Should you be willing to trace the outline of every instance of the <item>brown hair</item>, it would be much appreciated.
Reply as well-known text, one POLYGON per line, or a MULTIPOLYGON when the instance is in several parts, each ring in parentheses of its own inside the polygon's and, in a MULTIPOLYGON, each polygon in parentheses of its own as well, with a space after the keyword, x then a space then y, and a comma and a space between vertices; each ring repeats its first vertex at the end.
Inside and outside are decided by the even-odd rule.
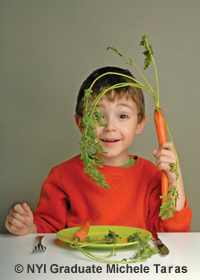
MULTIPOLYGON (((100 68, 92 72, 88 77, 83 83, 81 87, 77 98, 76 111, 76 115, 83 116, 83 102, 82 100, 85 92, 84 91, 89 88, 95 79, 101 75, 111 71, 113 74, 107 74, 98 79, 94 84, 92 88, 93 92, 92 94, 95 98, 99 94, 105 89, 119 83, 137 83, 130 78, 119 75, 114 73, 118 73, 126 75, 133 78, 135 77, 129 71, 118 67, 112 67, 108 66, 106 67, 100 68)), ((119 99, 125 96, 132 99, 136 103, 138 112, 138 120, 139 122, 143 120, 145 116, 145 106, 144 97, 143 93, 141 89, 133 86, 126 86, 114 89, 115 93, 114 98, 112 94, 111 95, 112 90, 108 91, 106 94, 110 101, 113 101, 116 96, 119 99)))

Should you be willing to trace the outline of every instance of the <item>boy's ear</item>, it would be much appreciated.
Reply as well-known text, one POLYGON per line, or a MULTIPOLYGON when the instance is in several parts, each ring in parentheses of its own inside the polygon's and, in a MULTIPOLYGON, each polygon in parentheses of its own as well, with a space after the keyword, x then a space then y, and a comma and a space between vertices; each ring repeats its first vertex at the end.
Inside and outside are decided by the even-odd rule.
POLYGON ((82 133, 83 129, 82 124, 82 117, 78 115, 75 115, 75 121, 81 133, 82 133))
POLYGON ((139 122, 141 123, 138 123, 135 134, 137 135, 141 134, 145 125, 146 121, 146 115, 145 115, 143 120, 141 121, 139 122))

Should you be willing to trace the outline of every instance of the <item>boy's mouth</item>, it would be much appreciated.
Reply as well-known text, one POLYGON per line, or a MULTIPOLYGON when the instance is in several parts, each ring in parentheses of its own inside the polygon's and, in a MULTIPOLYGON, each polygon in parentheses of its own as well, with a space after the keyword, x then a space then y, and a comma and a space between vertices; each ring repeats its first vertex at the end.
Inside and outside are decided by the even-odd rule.
POLYGON ((114 142, 118 142, 120 140, 118 139, 101 139, 101 141, 110 143, 114 142))

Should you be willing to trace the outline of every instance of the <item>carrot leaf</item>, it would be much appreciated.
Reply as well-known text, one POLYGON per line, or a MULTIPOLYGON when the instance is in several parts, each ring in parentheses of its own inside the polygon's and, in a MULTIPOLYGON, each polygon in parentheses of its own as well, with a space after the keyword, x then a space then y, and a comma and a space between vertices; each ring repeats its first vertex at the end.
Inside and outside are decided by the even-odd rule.
POLYGON ((149 66, 152 60, 153 56, 153 50, 151 45, 147 43, 148 36, 147 38, 146 35, 143 35, 142 39, 140 43, 140 45, 144 46, 146 50, 142 53, 146 56, 144 63, 144 69, 147 69, 149 66))
POLYGON ((163 196, 160 196, 161 200, 163 198, 167 198, 165 202, 161 205, 160 210, 159 216, 164 220, 174 216, 174 212, 176 211, 177 201, 177 200, 179 197, 177 186, 172 186, 168 191, 168 193, 163 196))

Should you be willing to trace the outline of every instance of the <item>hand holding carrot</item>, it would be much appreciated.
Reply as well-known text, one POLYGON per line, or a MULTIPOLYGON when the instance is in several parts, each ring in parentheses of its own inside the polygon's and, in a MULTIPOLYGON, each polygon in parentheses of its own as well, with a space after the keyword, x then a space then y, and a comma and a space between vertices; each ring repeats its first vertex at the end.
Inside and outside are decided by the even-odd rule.
MULTIPOLYGON (((168 188, 170 188, 174 185, 176 185, 176 174, 171 172, 169 164, 171 163, 175 163, 176 162, 176 158, 174 152, 173 147, 171 142, 164 142, 160 147, 159 151, 155 150, 154 149, 153 154, 156 159, 156 164, 159 170, 163 170, 166 172, 168 179, 168 188)), ((178 164, 178 175, 179 173, 177 188, 178 186, 179 198, 177 202, 177 209, 175 210, 180 210, 184 208, 185 206, 185 195, 183 179, 181 171, 180 164, 178 164)))
POLYGON ((168 179, 169 186, 174 185, 176 185, 176 174, 171 172, 169 164, 172 163, 176 163, 176 158, 174 152, 173 147, 171 142, 164 142, 160 147, 159 151, 155 150, 154 149, 153 154, 156 159, 156 164, 159 170, 163 170, 166 172, 168 179))
POLYGON ((14 234, 20 236, 25 235, 29 233, 36 233, 37 231, 35 224, 33 222, 33 214, 29 206, 25 203, 21 204, 16 204, 13 209, 11 209, 8 216, 7 217, 5 225, 8 230, 9 231, 14 234))

